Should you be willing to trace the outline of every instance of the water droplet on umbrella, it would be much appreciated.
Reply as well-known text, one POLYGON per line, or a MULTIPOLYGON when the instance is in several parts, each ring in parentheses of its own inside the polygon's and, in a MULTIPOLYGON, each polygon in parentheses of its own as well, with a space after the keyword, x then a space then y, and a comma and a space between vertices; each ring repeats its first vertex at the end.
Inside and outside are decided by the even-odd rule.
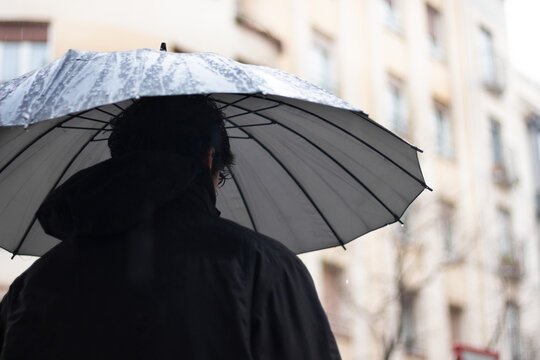
POLYGON ((404 225, 406 224, 402 223, 400 224, 401 228, 404 228, 406 226, 404 225))
POLYGON ((29 122, 30 116, 28 112, 23 112, 22 115, 23 120, 24 124, 24 128, 27 132, 30 121, 29 122))

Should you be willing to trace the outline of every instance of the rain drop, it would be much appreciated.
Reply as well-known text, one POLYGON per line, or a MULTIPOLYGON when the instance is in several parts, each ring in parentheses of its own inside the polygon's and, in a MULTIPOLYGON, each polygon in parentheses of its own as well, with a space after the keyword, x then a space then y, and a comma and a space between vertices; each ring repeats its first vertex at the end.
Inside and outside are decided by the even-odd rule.
POLYGON ((400 224, 401 228, 404 228, 406 226, 404 225, 406 224, 402 223, 400 224))
POLYGON ((22 115, 23 120, 24 124, 24 130, 27 131, 28 131, 29 122, 30 116, 28 112, 23 112, 22 115))
POLYGON ((346 286, 347 285, 349 284, 349 280, 347 278, 345 281, 346 286))

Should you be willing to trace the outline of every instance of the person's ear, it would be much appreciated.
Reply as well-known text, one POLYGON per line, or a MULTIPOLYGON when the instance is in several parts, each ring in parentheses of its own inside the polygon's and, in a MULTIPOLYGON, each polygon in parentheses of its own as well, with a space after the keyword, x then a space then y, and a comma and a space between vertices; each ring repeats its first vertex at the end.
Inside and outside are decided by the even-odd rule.
POLYGON ((205 160, 204 162, 208 165, 209 169, 212 169, 213 161, 215 154, 215 149, 212 147, 211 147, 207 155, 204 160, 205 160))

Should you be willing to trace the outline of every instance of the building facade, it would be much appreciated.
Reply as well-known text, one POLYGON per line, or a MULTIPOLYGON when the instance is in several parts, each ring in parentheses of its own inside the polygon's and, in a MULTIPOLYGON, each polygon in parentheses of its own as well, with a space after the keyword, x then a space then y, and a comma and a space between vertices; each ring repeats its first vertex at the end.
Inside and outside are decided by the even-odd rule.
MULTIPOLYGON (((96 0, 92 2, 20 0, 0 3, 0 82, 16 76, 62 55, 70 48, 107 51, 148 47, 157 49, 164 40, 171 51, 213 51, 244 62, 280 68, 323 86, 368 113, 371 117, 424 150, 420 158, 426 181, 435 191, 422 194, 403 216, 405 226, 393 225, 367 235, 347 245, 347 252, 339 248, 301 255, 315 281, 344 359, 450 359, 457 344, 498 353, 501 360, 540 359, 540 351, 533 335, 540 333, 540 86, 515 73, 509 66, 503 0, 246 0, 156 1, 152 7, 142 2, 96 0)), ((32 259, 9 260, 7 253, 0 256, 0 291, 6 291, 13 277, 31 263, 32 259)))

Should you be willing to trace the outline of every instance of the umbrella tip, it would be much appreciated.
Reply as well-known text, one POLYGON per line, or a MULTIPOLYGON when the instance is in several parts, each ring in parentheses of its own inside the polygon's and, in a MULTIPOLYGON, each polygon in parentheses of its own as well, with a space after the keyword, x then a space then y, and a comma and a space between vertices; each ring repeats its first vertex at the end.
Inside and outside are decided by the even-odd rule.
POLYGON ((165 42, 162 42, 160 46, 160 51, 165 51, 166 53, 167 49, 166 44, 165 42))

